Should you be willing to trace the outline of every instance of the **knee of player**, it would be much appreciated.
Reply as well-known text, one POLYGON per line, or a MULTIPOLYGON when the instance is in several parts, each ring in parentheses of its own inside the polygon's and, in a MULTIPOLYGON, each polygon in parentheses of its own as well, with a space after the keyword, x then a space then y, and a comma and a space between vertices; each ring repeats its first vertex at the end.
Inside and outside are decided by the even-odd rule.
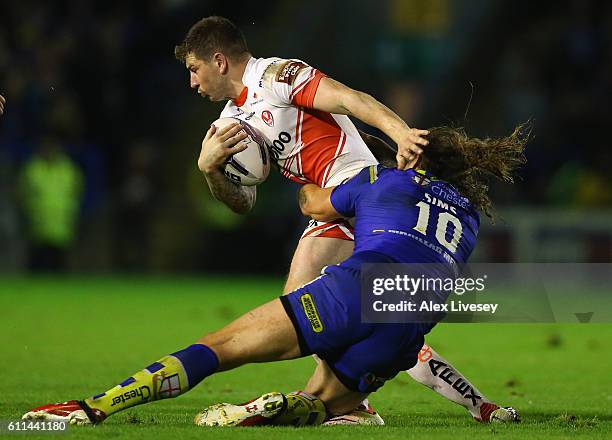
POLYGON ((233 368, 233 360, 231 355, 226 348, 224 341, 214 336, 214 333, 212 333, 204 336, 196 341, 196 344, 204 345, 211 349, 215 354, 219 363, 218 367, 218 371, 223 371, 229 368, 233 368))
POLYGON ((227 336, 224 332, 220 331, 214 331, 216 332, 211 332, 204 335, 195 342, 197 343, 206 345, 212 348, 215 346, 219 347, 223 345, 228 340, 227 336))

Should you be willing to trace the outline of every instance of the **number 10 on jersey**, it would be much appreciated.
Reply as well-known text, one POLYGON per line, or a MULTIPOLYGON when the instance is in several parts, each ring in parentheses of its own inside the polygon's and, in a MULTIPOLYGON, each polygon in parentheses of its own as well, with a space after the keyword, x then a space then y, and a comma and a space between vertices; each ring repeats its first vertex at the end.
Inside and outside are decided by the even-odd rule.
MULTIPOLYGON (((462 236, 463 228, 459 219, 450 213, 442 210, 437 217, 436 224, 435 237, 439 243, 451 252, 455 253, 462 236), (449 224, 453 224, 453 233, 449 242, 446 237, 449 224)), ((416 231, 424 235, 427 235, 431 211, 431 206, 428 202, 420 201, 416 205, 419 209, 419 213, 417 223, 413 228, 416 231)))

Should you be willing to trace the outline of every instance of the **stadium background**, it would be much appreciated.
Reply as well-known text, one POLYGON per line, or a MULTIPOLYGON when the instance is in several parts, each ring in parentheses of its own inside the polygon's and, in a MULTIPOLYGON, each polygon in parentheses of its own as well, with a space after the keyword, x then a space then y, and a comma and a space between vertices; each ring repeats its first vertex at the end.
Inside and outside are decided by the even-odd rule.
POLYGON ((422 128, 453 122, 463 125, 475 136, 502 135, 521 122, 533 117, 535 136, 528 149, 529 162, 516 186, 492 189, 501 217, 493 229, 485 226, 475 258, 481 261, 611 261, 612 252, 612 188, 609 174, 612 77, 612 6, 604 1, 521 2, 493 0, 451 1, 386 0, 382 1, 239 2, 172 0, 139 2, 47 1, 4 2, 0 7, 0 90, 8 99, 6 114, 0 121, 0 272, 27 272, 30 265, 30 250, 38 244, 28 226, 43 213, 46 223, 56 222, 53 212, 27 210, 31 198, 23 171, 36 153, 53 142, 66 152, 83 176, 82 192, 73 191, 78 210, 73 240, 65 239, 58 245, 67 255, 66 271, 92 273, 166 273, 239 272, 284 274, 305 220, 299 214, 295 200, 296 187, 274 174, 260 189, 257 206, 248 217, 237 216, 212 199, 195 165, 202 137, 223 106, 204 101, 188 87, 188 71, 173 58, 173 48, 196 19, 213 13, 228 16, 243 30, 254 56, 298 57, 355 88, 369 92, 398 112, 410 125, 422 128))
MULTIPOLYGON (((298 214, 294 185, 274 174, 260 189, 258 204, 249 216, 236 216, 212 199, 196 165, 201 139, 222 105, 205 102, 188 87, 188 72, 173 58, 173 48, 197 18, 212 14, 226 15, 242 27, 254 56, 299 57, 351 86, 373 94, 418 128, 457 121, 478 136, 506 134, 518 123, 533 117, 535 129, 522 179, 514 187, 493 187, 500 217, 493 228, 484 222, 474 260, 497 262, 509 261, 604 262, 612 261, 612 193, 609 166, 612 93, 612 3, 604 1, 401 0, 224 2, 199 0, 103 1, 20 1, 0 2, 0 92, 9 99, 0 126, 0 342, 3 360, 0 420, 15 419, 35 405, 88 396, 109 387, 152 360, 173 351, 280 293, 292 251, 306 221, 298 214), (67 155, 59 176, 45 174, 40 156, 60 147, 67 155), (51 208, 74 214, 75 226, 51 208), (31 274, 54 267, 68 274, 31 274), (65 267, 57 267, 62 253, 67 257, 65 267)), ((609 379, 612 327, 608 324, 450 324, 437 326, 427 341, 494 400, 519 408, 524 422, 518 426, 490 426, 475 424, 462 407, 453 405, 401 374, 371 399, 388 424, 376 438, 610 438, 612 418, 609 379)), ((183 397, 134 408, 83 434, 90 438, 199 438, 208 435, 190 423, 195 412, 214 402, 241 402, 270 389, 285 391, 301 388, 314 367, 311 358, 276 364, 253 365, 216 375, 183 397)), ((321 438, 322 430, 265 429, 212 432, 212 438, 321 438)), ((349 427, 332 430, 336 439, 372 438, 372 429, 349 427)))

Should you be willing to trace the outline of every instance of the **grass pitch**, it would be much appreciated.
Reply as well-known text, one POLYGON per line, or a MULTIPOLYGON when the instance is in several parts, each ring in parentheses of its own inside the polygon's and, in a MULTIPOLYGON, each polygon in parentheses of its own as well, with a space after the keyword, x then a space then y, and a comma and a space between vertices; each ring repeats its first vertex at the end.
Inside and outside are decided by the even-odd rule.
MULTIPOLYGON (((329 437, 335 440, 373 438, 377 440, 421 438, 433 439, 530 438, 612 438, 612 402, 611 369, 612 325, 535 325, 447 324, 436 327, 426 340, 469 378, 487 396, 497 402, 518 408, 524 421, 519 426, 477 425, 463 408, 449 402, 402 374, 371 397, 371 401, 388 423, 383 427, 346 427, 206 429, 193 426, 192 419, 201 408, 216 402, 241 402, 270 390, 289 391, 301 388, 315 365, 311 358, 272 364, 252 365, 211 377, 184 396, 137 407, 116 415, 97 427, 71 428, 66 435, 70 438, 268 439, 272 438, 313 439, 329 437)), ((281 290, 281 280, 213 278, 0 278, 0 338, 2 350, 2 375, 0 395, 0 420, 15 420, 30 408, 46 403, 86 397, 104 391, 163 355, 185 347, 205 332, 216 329, 247 310, 276 296, 281 290)))

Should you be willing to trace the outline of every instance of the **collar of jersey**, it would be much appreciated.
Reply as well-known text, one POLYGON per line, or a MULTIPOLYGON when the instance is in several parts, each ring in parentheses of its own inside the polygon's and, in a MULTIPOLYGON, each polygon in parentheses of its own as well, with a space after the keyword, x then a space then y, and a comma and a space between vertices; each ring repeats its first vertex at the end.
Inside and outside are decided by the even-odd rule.
POLYGON ((248 95, 248 87, 245 86, 242 90, 240 94, 237 98, 233 100, 234 104, 238 107, 241 107, 246 102, 248 95))
POLYGON ((414 172, 418 174, 422 175, 428 178, 433 181, 440 180, 432 174, 425 170, 421 169, 413 169, 414 172))
MULTIPOLYGON (((245 103, 248 96, 248 87, 245 86, 238 97, 235 99, 233 101, 236 106, 241 107, 245 103)), ((251 57, 247 63, 245 70, 242 77, 242 83, 245 84, 246 82, 246 78, 253 66, 256 61, 256 57, 251 57)))
POLYGON ((255 63, 258 60, 254 57, 251 57, 247 63, 242 78, 242 83, 246 85, 247 80, 247 76, 248 76, 255 63))

